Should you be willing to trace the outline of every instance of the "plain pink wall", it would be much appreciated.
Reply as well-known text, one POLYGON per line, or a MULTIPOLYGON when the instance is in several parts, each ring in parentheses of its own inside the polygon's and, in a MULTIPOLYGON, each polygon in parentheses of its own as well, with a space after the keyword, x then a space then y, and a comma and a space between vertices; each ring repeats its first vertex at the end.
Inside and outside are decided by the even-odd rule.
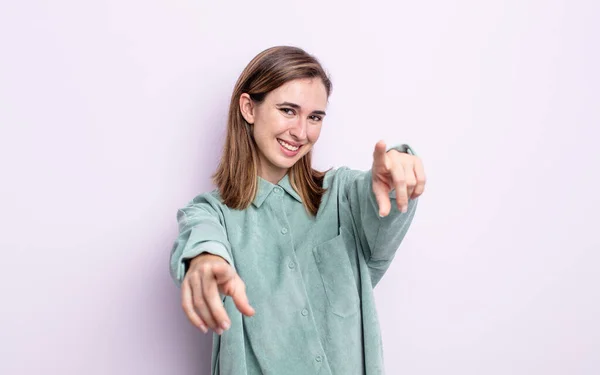
POLYGON ((101 0, 97 1, 3 2, 0 6, 0 245, 1 250, 0 375, 209 374, 210 340, 188 324, 180 308, 179 292, 168 276, 168 256, 176 233, 175 210, 208 188, 220 148, 230 92, 242 68, 260 50, 276 44, 296 44, 317 55, 331 73, 334 85, 328 116, 315 154, 318 168, 343 165, 368 169, 374 144, 380 137, 391 143, 409 142, 424 159, 430 181, 411 231, 376 293, 383 332, 387 374, 540 374, 600 374, 600 275, 598 141, 600 137, 598 25, 599 5, 594 1, 574 1, 342 2, 230 2, 101 0))

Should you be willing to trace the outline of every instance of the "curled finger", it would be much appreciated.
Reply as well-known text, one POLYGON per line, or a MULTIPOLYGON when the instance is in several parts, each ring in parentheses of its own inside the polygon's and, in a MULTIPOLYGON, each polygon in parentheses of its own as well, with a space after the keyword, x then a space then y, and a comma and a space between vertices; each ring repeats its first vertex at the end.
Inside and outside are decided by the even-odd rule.
POLYGON ((225 263, 212 266, 214 267, 210 272, 206 272, 203 276, 203 293, 206 304, 213 318, 215 325, 213 329, 219 334, 221 334, 230 327, 230 320, 224 307, 219 294, 219 283, 218 279, 223 271, 220 269, 226 267, 231 268, 231 266, 225 263))
POLYGON ((182 307, 186 315, 192 324, 198 328, 206 334, 208 330, 206 324, 201 318, 198 314, 194 307, 193 299, 192 294, 192 290, 188 280, 184 280, 181 287, 182 307))
POLYGON ((408 206, 408 197, 407 184, 404 170, 401 164, 398 164, 391 168, 390 172, 392 177, 393 185, 396 191, 396 201, 398 209, 403 213, 407 212, 408 206))

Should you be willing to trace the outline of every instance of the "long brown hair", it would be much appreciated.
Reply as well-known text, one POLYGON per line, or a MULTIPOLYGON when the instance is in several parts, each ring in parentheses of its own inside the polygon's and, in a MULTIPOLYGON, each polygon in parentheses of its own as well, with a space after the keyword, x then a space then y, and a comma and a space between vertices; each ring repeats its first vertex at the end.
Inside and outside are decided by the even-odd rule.
MULTIPOLYGON (((269 92, 292 80, 304 78, 320 78, 324 85, 329 98, 332 88, 331 81, 318 60, 300 48, 288 46, 276 46, 263 51, 253 58, 241 74, 232 93, 228 117, 226 139, 219 165, 213 179, 225 204, 234 209, 246 209, 252 202, 258 190, 258 167, 259 159, 257 146, 252 136, 250 128, 241 114, 239 100, 242 93, 248 93, 254 102, 261 103, 269 92)), ((311 165, 311 150, 293 165, 288 173, 292 187, 298 192, 307 211, 316 216, 322 197, 326 190, 322 187, 325 173, 314 170, 311 165)))

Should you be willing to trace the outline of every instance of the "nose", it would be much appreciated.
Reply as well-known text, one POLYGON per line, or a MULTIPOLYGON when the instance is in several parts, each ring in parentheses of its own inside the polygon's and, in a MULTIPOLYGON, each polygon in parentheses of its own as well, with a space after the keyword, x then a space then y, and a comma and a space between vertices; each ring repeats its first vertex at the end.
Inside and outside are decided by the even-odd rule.
POLYGON ((294 126, 289 129, 289 134, 293 137, 295 141, 302 142, 306 141, 307 133, 307 120, 299 118, 295 123, 294 126))

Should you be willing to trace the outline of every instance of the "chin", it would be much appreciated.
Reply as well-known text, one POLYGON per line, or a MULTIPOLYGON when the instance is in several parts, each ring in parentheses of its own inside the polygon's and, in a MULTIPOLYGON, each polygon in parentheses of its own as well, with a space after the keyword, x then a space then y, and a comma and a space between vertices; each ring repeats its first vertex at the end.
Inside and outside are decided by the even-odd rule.
POLYGON ((275 163, 272 164, 276 165, 279 168, 284 169, 288 169, 292 167, 299 159, 295 160, 289 160, 283 161, 279 160, 275 163))
POLYGON ((281 156, 277 155, 277 156, 269 158, 269 161, 271 165, 279 169, 283 170, 287 170, 291 168, 299 159, 300 161, 300 157, 297 157, 292 159, 282 158, 281 156))

